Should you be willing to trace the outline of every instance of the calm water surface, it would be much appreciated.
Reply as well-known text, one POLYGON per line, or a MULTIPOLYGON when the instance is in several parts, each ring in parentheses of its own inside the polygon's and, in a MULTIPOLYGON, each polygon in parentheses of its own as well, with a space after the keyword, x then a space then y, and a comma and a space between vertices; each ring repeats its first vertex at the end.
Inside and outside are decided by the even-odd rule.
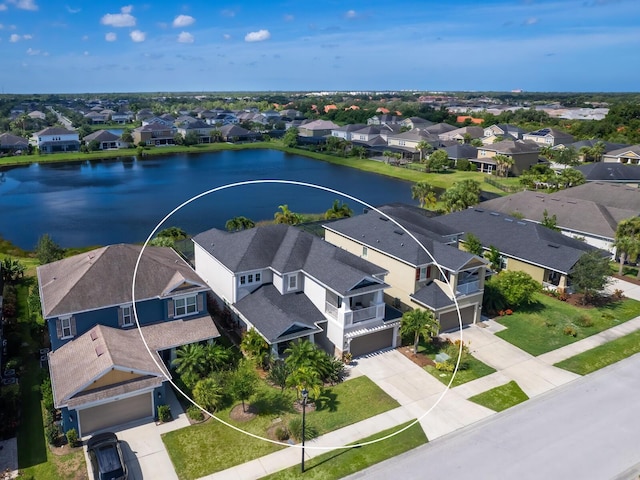
MULTIPOLYGON (((25 249, 33 249, 40 234, 49 233, 62 247, 70 247, 144 241, 159 221, 173 209, 190 198, 213 188, 235 182, 263 179, 294 180, 317 184, 346 193, 373 205, 394 202, 416 203, 411 199, 410 183, 273 150, 245 150, 186 155, 182 154, 141 160, 125 159, 59 164, 36 165, 6 169, 0 183, 0 236, 25 249)), ((280 204, 288 204, 292 211, 302 213, 326 211, 337 196, 320 190, 284 184, 263 184, 231 188, 210 194, 192 203, 172 216, 162 227, 179 226, 192 234, 214 227, 222 228, 229 218, 242 215, 255 220, 272 219, 280 204)), ((362 212, 362 205, 346 200, 355 212, 362 212)))

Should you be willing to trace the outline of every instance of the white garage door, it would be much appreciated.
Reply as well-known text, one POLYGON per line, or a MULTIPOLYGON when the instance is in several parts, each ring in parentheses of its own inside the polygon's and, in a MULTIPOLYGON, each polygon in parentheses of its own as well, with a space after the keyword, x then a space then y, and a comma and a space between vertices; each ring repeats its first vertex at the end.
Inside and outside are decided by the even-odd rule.
POLYGON ((78 412, 79 416, 80 434, 84 436, 93 432, 141 419, 153 417, 152 395, 151 391, 147 393, 82 410, 78 412))
MULTIPOLYGON (((457 310, 456 310, 439 315, 440 331, 443 332, 455 330, 459 329, 459 320, 457 310)), ((474 319, 474 306, 470 306, 459 309, 463 327, 464 326, 472 324, 474 319)))

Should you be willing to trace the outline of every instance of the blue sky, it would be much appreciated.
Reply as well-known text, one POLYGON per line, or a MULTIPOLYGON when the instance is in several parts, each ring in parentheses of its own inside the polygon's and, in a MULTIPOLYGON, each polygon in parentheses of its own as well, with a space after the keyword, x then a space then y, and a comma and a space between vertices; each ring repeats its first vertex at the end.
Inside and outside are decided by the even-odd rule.
POLYGON ((130 92, 140 91, 389 90, 411 89, 430 90, 638 91, 640 72, 640 0, 440 0, 396 0, 248 1, 188 0, 183 2, 148 0, 138 3, 86 0, 0 0, 0 92, 11 93, 130 92))

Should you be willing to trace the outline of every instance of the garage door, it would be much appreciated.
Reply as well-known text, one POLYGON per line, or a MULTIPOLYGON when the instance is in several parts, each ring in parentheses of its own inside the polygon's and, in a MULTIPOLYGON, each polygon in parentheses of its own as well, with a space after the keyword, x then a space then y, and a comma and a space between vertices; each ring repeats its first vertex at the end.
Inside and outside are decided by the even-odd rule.
POLYGON ((98 430, 110 428, 114 426, 153 416, 151 391, 144 394, 97 406, 78 411, 81 435, 86 435, 98 430))
POLYGON ((353 338, 350 344, 350 351, 353 357, 359 356, 374 352, 382 349, 391 347, 393 344, 393 334, 394 328, 384 330, 358 337, 353 338))
MULTIPOLYGON (((459 329, 459 322, 457 310, 456 310, 439 315, 441 316, 439 317, 440 325, 440 331, 443 332, 448 331, 455 330, 459 329)), ((463 326, 472 324, 474 319, 474 306, 469 306, 460 309, 460 313, 462 321, 463 326)))

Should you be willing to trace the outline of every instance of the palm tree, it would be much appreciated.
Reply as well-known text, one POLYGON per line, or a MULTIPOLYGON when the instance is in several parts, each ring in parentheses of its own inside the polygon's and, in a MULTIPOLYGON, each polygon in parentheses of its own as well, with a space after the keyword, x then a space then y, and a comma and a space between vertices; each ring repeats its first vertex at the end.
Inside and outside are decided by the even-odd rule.
POLYGON ((173 360, 172 364, 176 367, 176 371, 181 377, 187 387, 191 388, 196 384, 198 380, 206 371, 206 367, 207 363, 203 346, 196 343, 180 346, 176 352, 177 357, 173 360))
POLYGON ((604 142, 602 141, 597 141, 595 145, 591 148, 591 154, 593 158, 594 162, 598 162, 602 160, 602 156, 606 151, 606 146, 604 142))
POLYGON ((282 211, 274 213, 275 224, 282 224, 295 225, 301 223, 301 217, 299 214, 292 212, 289 208, 287 204, 277 207, 282 211))
POLYGON ((286 356, 285 363, 293 370, 294 370, 302 366, 309 366, 315 368, 320 358, 321 351, 316 346, 308 340, 304 340, 298 339, 298 340, 291 342, 284 352, 286 356))
POLYGON ((333 203, 332 207, 325 212, 325 219, 334 219, 351 217, 353 213, 351 209, 347 204, 336 199, 333 203))
POLYGON ((400 332, 403 334, 414 336, 413 350, 416 354, 420 338, 423 337, 426 342, 430 342, 432 336, 437 335, 439 330, 439 324, 434 315, 430 310, 414 309, 403 314, 401 321, 400 332))
POLYGON ((497 170, 498 176, 507 177, 510 169, 515 163, 513 158, 506 155, 498 154, 492 158, 496 163, 497 170))
POLYGON ((224 397, 223 389, 215 379, 211 378, 205 378, 196 383, 193 389, 193 398, 201 407, 211 412, 216 410, 221 404, 224 397))
POLYGON ((416 145, 415 149, 419 152, 420 156, 420 163, 424 162, 429 152, 433 150, 433 146, 431 144, 424 140, 422 140, 416 145))
POLYGON ((209 370, 221 370, 228 365, 231 358, 231 352, 225 346, 215 343, 205 345, 204 350, 204 357, 209 370))
POLYGON ((318 372, 310 366, 303 365, 291 372, 287 379, 287 384, 291 387, 295 388, 297 397, 300 398, 300 393, 305 389, 308 391, 311 398, 317 399, 321 393, 322 381, 318 372))
MULTIPOLYGON (((620 259, 620 264, 619 273, 622 274, 624 262, 630 259, 636 259, 640 251, 640 217, 633 217, 619 222, 616 230, 615 241, 616 251, 620 259)), ((638 276, 640 279, 640 267, 638 270, 638 276)))
POLYGON ((436 194, 434 188, 426 182, 422 181, 414 184, 411 189, 412 198, 418 200, 421 208, 432 206, 435 206, 437 202, 436 194))
POLYGON ((248 218, 243 216, 239 216, 231 219, 226 222, 225 225, 226 230, 230 232, 234 232, 252 228, 256 227, 255 226, 255 222, 248 218))
POLYGON ((394 155, 390 150, 385 150, 384 152, 383 150, 383 155, 385 158, 387 163, 389 164, 391 159, 394 155))
POLYGON ((241 349, 246 356, 261 361, 264 356, 269 352, 269 345, 265 339, 260 335, 256 329, 249 329, 243 336, 240 345, 241 349))

